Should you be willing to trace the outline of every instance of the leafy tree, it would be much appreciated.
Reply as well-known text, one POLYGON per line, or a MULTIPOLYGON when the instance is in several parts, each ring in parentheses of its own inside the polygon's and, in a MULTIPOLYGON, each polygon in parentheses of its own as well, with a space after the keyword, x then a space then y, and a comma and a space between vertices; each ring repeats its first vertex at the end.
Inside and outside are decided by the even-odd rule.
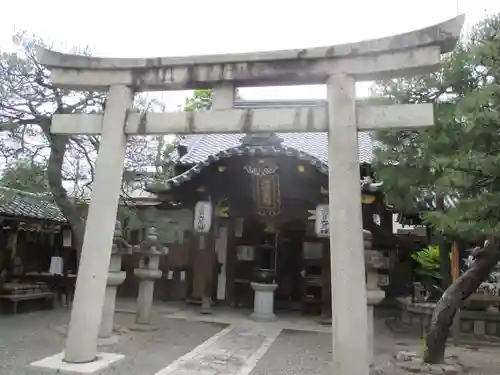
MULTIPOLYGON (((35 165, 45 170, 49 190, 55 202, 72 227, 77 251, 79 252, 83 241, 84 223, 82 212, 75 205, 75 199, 86 197, 91 188, 94 174, 94 165, 99 145, 99 136, 69 136, 49 133, 53 114, 91 113, 102 112, 106 93, 94 92, 77 92, 54 87, 50 81, 50 74, 38 61, 35 53, 37 46, 46 46, 42 40, 21 33, 13 37, 18 49, 13 53, 1 53, 0 58, 0 127, 2 140, 0 144, 0 155, 8 164, 8 160, 21 158, 26 163, 35 165), (72 181, 75 188, 70 192, 66 191, 63 182, 72 181)), ((124 169, 147 172, 159 159, 162 165, 156 169, 162 170, 169 164, 158 158, 158 154, 164 155, 164 151, 170 147, 169 142, 162 142, 153 137, 130 137, 124 169)), ((144 111, 156 110, 159 105, 137 95, 135 104, 137 110, 144 111)), ((24 173, 27 168, 12 168, 6 172, 9 180, 13 181, 17 173, 24 173)), ((29 190, 35 186, 24 186, 29 190)), ((124 190, 124 199, 128 195, 124 190)), ((42 185, 36 184, 37 190, 42 185)), ((85 50, 79 52, 89 54, 85 50)))
MULTIPOLYGON (((193 94, 186 99, 185 105, 183 109, 185 111, 192 111, 207 110, 211 109, 212 103, 212 89, 198 89, 194 90, 193 94)), ((237 100, 242 98, 239 94, 238 90, 236 90, 235 97, 237 100)))
POLYGON ((47 193, 49 190, 49 185, 47 175, 46 165, 38 162, 32 162, 28 160, 20 160, 9 163, 4 169, 0 178, 0 186, 35 193, 47 193))
POLYGON ((435 202, 436 196, 445 197, 446 210, 442 212, 430 212, 425 214, 425 221, 448 233, 463 237, 474 238, 498 235, 499 223, 490 216, 500 205, 498 173, 500 169, 500 112, 500 55, 500 42, 498 32, 500 25, 500 15, 485 20, 476 26, 469 39, 458 46, 451 56, 447 59, 445 68, 437 73, 408 80, 398 80, 382 83, 378 91, 401 103, 435 103, 435 126, 422 131, 380 132, 377 136, 382 145, 376 152, 377 172, 385 187, 388 199, 399 208, 409 211, 421 211, 423 203, 435 202))
POLYGON ((186 98, 186 102, 184 107, 184 111, 188 111, 207 110, 211 109, 212 103, 212 89, 196 89, 191 97, 186 98))
POLYGON ((500 250, 498 246, 500 218, 497 213, 500 209, 500 14, 484 20, 476 25, 469 37, 461 43, 445 60, 443 69, 436 73, 410 79, 402 79, 379 83, 376 92, 400 103, 433 103, 435 107, 435 126, 422 131, 384 132, 377 135, 381 145, 376 154, 378 175, 384 184, 389 201, 401 210, 419 212, 423 204, 438 200, 443 204, 443 209, 425 212, 424 217, 426 223, 447 234, 471 240, 490 240, 485 248, 478 250, 478 261, 447 290, 437 305, 427 338, 425 360, 429 362, 440 362, 444 360, 445 344, 454 315, 461 304, 476 289, 492 268, 500 259, 500 250))
POLYGON ((439 272, 439 268, 440 266, 439 262, 440 256, 440 248, 437 246, 433 246, 431 245, 417 252, 412 254, 412 258, 417 262, 419 266, 416 271, 422 276, 427 277, 439 279, 441 276, 439 272))
POLYGON ((53 113, 77 113, 98 111, 104 99, 104 95, 100 93, 74 93, 53 87, 50 82, 48 73, 37 61, 35 51, 37 45, 43 45, 43 41, 20 34, 13 37, 18 47, 18 51, 14 53, 2 53, 0 63, 0 122, 8 132, 5 136, 8 140, 2 147, 3 156, 7 158, 21 153, 25 159, 34 162, 40 162, 40 156, 48 153, 47 170, 47 176, 49 187, 56 202, 62 212, 68 219, 74 231, 74 237, 77 243, 79 249, 83 238, 83 221, 80 215, 75 209, 63 186, 64 163, 66 151, 70 147, 88 154, 89 149, 98 145, 98 137, 70 137, 63 135, 54 135, 49 132, 53 113))

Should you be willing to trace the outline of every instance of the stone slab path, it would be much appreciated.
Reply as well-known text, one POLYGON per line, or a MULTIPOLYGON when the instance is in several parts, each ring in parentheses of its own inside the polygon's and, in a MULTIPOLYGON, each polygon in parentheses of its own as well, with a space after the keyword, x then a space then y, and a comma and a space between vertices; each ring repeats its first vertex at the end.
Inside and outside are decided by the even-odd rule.
POLYGON ((245 327, 233 325, 216 334, 192 351, 181 357, 165 368, 156 373, 156 375, 248 375, 267 351, 281 332, 281 328, 277 327, 262 327, 253 326, 245 327))

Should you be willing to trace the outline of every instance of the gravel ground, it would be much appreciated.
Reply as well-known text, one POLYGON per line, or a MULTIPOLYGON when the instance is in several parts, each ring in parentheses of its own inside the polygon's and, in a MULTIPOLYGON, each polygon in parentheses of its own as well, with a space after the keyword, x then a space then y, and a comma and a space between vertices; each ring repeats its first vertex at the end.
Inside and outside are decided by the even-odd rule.
MULTIPOLYGON (((125 354, 126 358, 101 374, 106 375, 114 374, 127 375, 152 375, 167 365, 191 350, 221 330, 223 326, 209 323, 186 321, 182 321, 175 319, 155 318, 153 322, 159 326, 159 330, 152 332, 130 332, 125 329, 133 325, 134 315, 130 314, 116 314, 115 324, 123 328, 120 340, 116 346, 102 349, 105 351, 125 354)), ((0 315, 0 375, 26 375, 26 365, 32 362, 60 352, 64 344, 64 340, 59 331, 69 322, 69 310, 55 310, 49 311, 20 314, 15 317, 0 315)))
MULTIPOLYGON (((165 318, 160 316, 163 312, 159 308, 153 322, 159 326, 159 330, 152 332, 130 332, 126 328, 132 326, 134 315, 123 313, 117 314, 115 323, 123 330, 119 343, 115 346, 102 349, 105 351, 125 354, 126 358, 105 371, 102 375, 152 375, 194 348, 224 328, 223 325, 204 322, 165 318)), ((32 362, 60 352, 64 344, 64 340, 60 332, 69 320, 69 310, 57 310, 24 314, 13 316, 0 315, 0 375, 27 375, 26 365, 32 362)), ((287 330, 283 330, 279 336, 249 375, 331 375, 331 334, 325 333, 287 330)), ((376 367, 375 375, 406 375, 410 373, 395 366, 394 355, 399 351, 420 352, 422 341, 417 336, 389 331, 382 320, 378 320, 376 330, 376 367)), ((498 375, 500 367, 499 347, 475 347, 467 346, 455 347, 451 346, 446 353, 457 357, 467 370, 460 374, 489 375, 498 375)), ((356 360, 355 352, 352 360, 356 360)))
MULTIPOLYGON (((319 333, 299 331, 284 330, 249 375, 331 375, 332 347, 331 335, 326 333, 319 333)), ((397 367, 394 357, 399 351, 404 351, 420 353, 422 343, 419 338, 393 334, 383 327, 383 322, 379 322, 376 333, 376 341, 375 366, 372 373, 378 375, 408 375, 412 373, 397 367)), ((459 374, 488 375, 498 375, 500 371, 500 347, 479 347, 462 346, 458 347, 450 346, 447 351, 447 355, 458 357, 459 361, 466 368, 459 374)), ((356 361, 356 353, 353 353, 352 359, 356 361)))
POLYGON ((331 375, 330 367, 331 359, 331 335, 323 333, 306 332, 298 331, 284 330, 279 336, 264 356, 249 375, 300 375, 304 374, 311 375, 331 375))

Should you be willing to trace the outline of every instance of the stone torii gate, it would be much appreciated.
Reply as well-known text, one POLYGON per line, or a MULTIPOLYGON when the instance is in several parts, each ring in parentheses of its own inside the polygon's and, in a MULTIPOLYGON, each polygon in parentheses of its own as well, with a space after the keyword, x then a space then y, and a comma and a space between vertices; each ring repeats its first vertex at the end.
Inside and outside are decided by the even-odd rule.
POLYGON ((55 86, 69 89, 107 91, 107 104, 104 114, 54 114, 51 131, 60 134, 98 134, 102 136, 95 171, 95 180, 87 221, 73 307, 65 351, 57 357, 64 369, 73 364, 91 363, 96 369, 116 359, 97 352, 97 341, 101 317, 128 135, 215 133, 288 132, 329 132, 329 184, 333 358, 333 373, 337 375, 368 375, 370 358, 368 345, 367 300, 359 187, 359 166, 357 148, 357 131, 416 128, 434 125, 432 104, 376 106, 355 106, 355 82, 417 74, 438 69, 441 55, 452 50, 460 34, 465 17, 460 16, 443 23, 416 31, 385 38, 319 48, 235 54, 156 58, 98 58, 63 54, 43 49, 38 52, 41 63, 51 70, 51 79, 55 86), (327 106, 257 109, 233 109, 235 87, 313 84, 327 84, 327 106), (213 106, 211 111, 140 114, 133 110, 133 94, 140 91, 197 89, 210 88, 214 90, 213 106))

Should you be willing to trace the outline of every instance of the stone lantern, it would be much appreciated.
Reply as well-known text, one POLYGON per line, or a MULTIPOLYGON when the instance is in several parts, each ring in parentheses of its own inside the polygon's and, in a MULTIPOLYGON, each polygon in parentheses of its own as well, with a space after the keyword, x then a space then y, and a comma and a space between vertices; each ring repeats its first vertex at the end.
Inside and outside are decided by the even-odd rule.
POLYGON ((115 343, 117 341, 117 337, 113 335, 114 319, 116 296, 118 286, 122 284, 126 277, 126 272, 121 271, 122 257, 124 255, 132 254, 132 248, 123 237, 123 233, 120 221, 116 221, 115 227, 113 244, 108 273, 105 298, 103 307, 102 317, 99 334, 99 345, 107 345, 115 343))
POLYGON ((381 303, 385 297, 385 293, 379 286, 379 278, 378 269, 388 268, 388 258, 383 256, 379 251, 373 249, 372 237, 372 233, 366 230, 363 230, 364 247, 365 251, 366 276, 367 284, 366 283, 367 293, 368 333, 368 343, 369 357, 370 365, 373 361, 374 345, 374 305, 381 303))
POLYGON ((254 310, 250 317, 253 319, 259 321, 271 321, 276 319, 274 312, 274 294, 279 285, 275 281, 275 257, 276 249, 266 242, 264 245, 258 246, 255 250, 258 266, 254 271, 253 280, 250 285, 254 291, 254 310))
POLYGON ((160 256, 168 254, 168 248, 164 246, 158 239, 157 231, 155 227, 151 227, 148 231, 146 239, 138 245, 134 247, 134 252, 140 254, 139 267, 134 270, 134 274, 139 280, 139 288, 137 300, 137 307, 136 324, 133 329, 136 330, 153 330, 157 328, 150 325, 150 320, 154 291, 154 282, 162 277, 162 272, 159 267, 160 256))

